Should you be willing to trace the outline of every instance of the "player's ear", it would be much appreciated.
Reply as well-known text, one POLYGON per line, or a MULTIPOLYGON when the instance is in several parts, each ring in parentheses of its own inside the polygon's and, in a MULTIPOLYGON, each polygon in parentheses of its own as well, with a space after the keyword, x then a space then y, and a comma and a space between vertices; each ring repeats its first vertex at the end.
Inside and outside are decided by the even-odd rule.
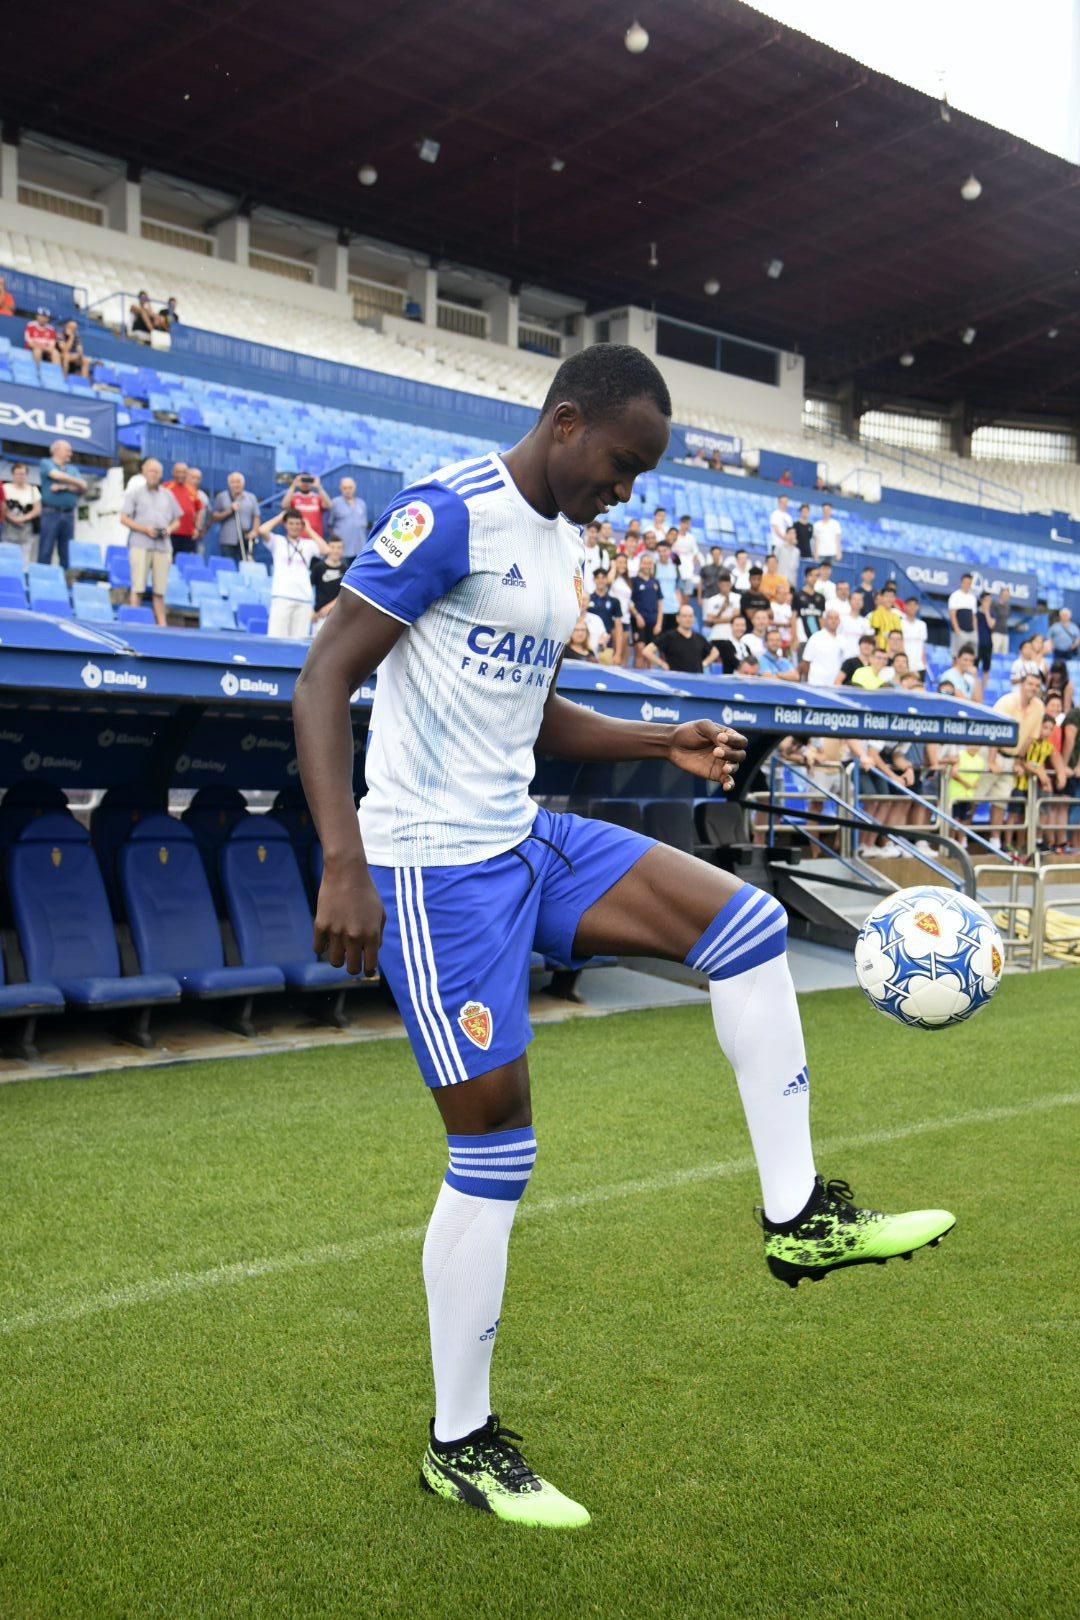
POLYGON ((569 442, 582 425, 581 413, 577 405, 570 401, 563 401, 554 407, 551 414, 551 426, 552 436, 556 443, 565 444, 569 442))

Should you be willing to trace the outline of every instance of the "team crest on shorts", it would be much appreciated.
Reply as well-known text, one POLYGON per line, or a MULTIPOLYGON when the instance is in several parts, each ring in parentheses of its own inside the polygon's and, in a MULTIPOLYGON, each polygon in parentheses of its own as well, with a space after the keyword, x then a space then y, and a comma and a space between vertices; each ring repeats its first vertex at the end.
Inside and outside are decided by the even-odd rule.
POLYGON ((477 1001, 470 1000, 460 1007, 458 1018, 459 1026, 467 1037, 482 1050, 486 1050, 490 1047, 493 1030, 493 1018, 489 1007, 477 1001))

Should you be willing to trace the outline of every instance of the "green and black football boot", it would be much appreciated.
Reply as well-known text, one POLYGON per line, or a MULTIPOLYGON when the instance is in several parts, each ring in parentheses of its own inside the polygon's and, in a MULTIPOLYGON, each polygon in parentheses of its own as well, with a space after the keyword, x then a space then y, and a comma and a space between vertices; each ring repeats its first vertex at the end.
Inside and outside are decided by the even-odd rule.
POLYGON ((856 1207, 848 1183, 836 1180, 825 1183, 819 1175, 807 1206, 793 1221, 778 1226, 768 1221, 760 1209, 756 1212, 764 1231, 766 1263, 774 1276, 795 1288, 804 1277, 817 1282, 836 1269, 863 1264, 883 1264, 896 1257, 910 1260, 914 1251, 925 1246, 935 1247, 955 1224, 956 1216, 944 1210, 921 1210, 892 1215, 856 1207))

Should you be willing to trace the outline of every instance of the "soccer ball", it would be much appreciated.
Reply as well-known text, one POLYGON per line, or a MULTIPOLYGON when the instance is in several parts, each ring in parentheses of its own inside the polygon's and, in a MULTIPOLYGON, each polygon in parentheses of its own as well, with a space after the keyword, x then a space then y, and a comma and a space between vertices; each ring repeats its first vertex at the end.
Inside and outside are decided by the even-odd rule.
POLYGON ((855 961, 857 981, 874 1006, 907 1026, 937 1030, 967 1019, 986 1005, 1000 984, 1004 954, 1001 937, 985 909, 965 895, 944 887, 922 886, 898 891, 879 903, 865 920, 856 943, 855 961))

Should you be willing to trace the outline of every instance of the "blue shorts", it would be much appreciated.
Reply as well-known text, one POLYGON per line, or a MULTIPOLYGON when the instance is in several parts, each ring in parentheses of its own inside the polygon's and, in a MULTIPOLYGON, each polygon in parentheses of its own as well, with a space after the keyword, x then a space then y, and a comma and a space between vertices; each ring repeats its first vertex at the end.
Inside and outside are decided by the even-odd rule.
POLYGON ((580 964, 573 956, 573 943, 582 915, 652 847, 656 841, 614 824, 539 809, 530 834, 514 849, 473 865, 416 867, 371 866, 371 875, 382 898, 387 918, 378 964, 394 995, 424 1079, 432 1088, 472 1079, 522 1055, 532 1036, 528 1007, 530 957, 533 950, 569 968, 580 964))

